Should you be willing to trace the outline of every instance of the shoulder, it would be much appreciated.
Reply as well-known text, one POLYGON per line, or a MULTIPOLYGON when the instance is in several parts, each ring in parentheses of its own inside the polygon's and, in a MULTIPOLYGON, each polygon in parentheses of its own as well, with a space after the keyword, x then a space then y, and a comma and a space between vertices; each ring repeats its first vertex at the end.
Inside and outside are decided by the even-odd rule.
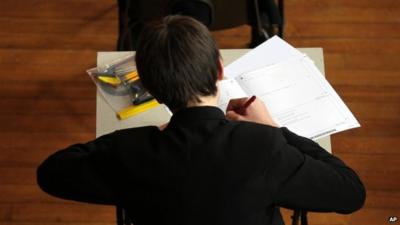
POLYGON ((161 131, 155 126, 144 126, 142 127, 129 128, 117 130, 113 133, 115 135, 113 136, 122 137, 129 136, 133 134, 138 135, 147 135, 153 133, 157 133, 161 131))
POLYGON ((113 138, 117 143, 121 143, 123 145, 126 143, 136 142, 137 143, 152 139, 153 138, 159 135, 160 131, 157 126, 146 126, 142 127, 130 128, 118 130, 112 133, 113 138))
POLYGON ((257 123, 244 121, 229 121, 228 124, 231 128, 233 132, 237 132, 238 134, 249 135, 253 136, 254 137, 262 136, 264 138, 268 138, 268 137, 272 138, 277 135, 282 135, 282 133, 279 128, 257 123))
POLYGON ((287 142, 283 135, 281 128, 274 127, 262 124, 250 122, 242 121, 229 121, 227 126, 229 126, 231 131, 232 139, 244 143, 250 147, 258 148, 262 147, 266 147, 270 149, 273 148, 279 148, 287 142))

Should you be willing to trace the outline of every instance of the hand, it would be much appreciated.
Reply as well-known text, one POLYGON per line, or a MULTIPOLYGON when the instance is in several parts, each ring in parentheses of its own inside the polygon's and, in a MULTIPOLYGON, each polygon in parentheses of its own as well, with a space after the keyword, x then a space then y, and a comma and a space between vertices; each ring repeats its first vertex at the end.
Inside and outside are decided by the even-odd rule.
POLYGON ((243 114, 239 114, 233 110, 242 107, 248 99, 249 98, 240 98, 238 99, 231 99, 229 103, 228 104, 226 115, 227 118, 234 121, 248 121, 258 123, 275 127, 278 127, 278 125, 272 118, 264 103, 258 98, 256 98, 254 102, 249 105, 243 112, 243 114))

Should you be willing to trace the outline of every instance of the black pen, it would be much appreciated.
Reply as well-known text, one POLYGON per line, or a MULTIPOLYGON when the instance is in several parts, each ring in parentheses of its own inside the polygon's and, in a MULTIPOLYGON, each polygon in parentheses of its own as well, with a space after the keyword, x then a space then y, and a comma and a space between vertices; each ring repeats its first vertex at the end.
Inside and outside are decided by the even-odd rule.
POLYGON ((148 101, 153 99, 154 97, 149 93, 147 92, 138 97, 133 100, 133 104, 135 105, 139 105, 140 104, 148 101))

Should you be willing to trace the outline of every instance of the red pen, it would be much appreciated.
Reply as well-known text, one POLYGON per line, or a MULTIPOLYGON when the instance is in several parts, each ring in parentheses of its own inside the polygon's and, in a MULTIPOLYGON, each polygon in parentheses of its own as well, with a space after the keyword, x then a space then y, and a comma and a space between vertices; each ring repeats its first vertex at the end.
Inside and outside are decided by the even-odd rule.
POLYGON ((242 115, 246 113, 245 112, 248 106, 249 107, 255 100, 256 98, 257 97, 253 95, 253 96, 246 101, 243 106, 238 107, 234 109, 235 112, 242 115))

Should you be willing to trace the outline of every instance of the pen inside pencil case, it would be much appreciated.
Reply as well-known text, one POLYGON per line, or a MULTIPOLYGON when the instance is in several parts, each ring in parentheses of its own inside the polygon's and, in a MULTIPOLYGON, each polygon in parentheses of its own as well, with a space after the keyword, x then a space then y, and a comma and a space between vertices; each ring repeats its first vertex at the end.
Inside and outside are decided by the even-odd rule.
POLYGON ((131 91, 132 95, 132 104, 137 105, 148 101, 154 99, 154 97, 145 89, 139 79, 136 81, 130 84, 131 91))
POLYGON ((133 98, 133 102, 131 102, 135 105, 139 105, 143 103, 151 100, 155 98, 150 94, 150 93, 146 91, 145 93, 141 95, 134 99, 133 98))
POLYGON ((122 68, 119 67, 115 68, 114 75, 115 73, 117 77, 118 76, 122 75, 127 74, 133 71, 136 71, 136 66, 132 65, 127 66, 122 68))

